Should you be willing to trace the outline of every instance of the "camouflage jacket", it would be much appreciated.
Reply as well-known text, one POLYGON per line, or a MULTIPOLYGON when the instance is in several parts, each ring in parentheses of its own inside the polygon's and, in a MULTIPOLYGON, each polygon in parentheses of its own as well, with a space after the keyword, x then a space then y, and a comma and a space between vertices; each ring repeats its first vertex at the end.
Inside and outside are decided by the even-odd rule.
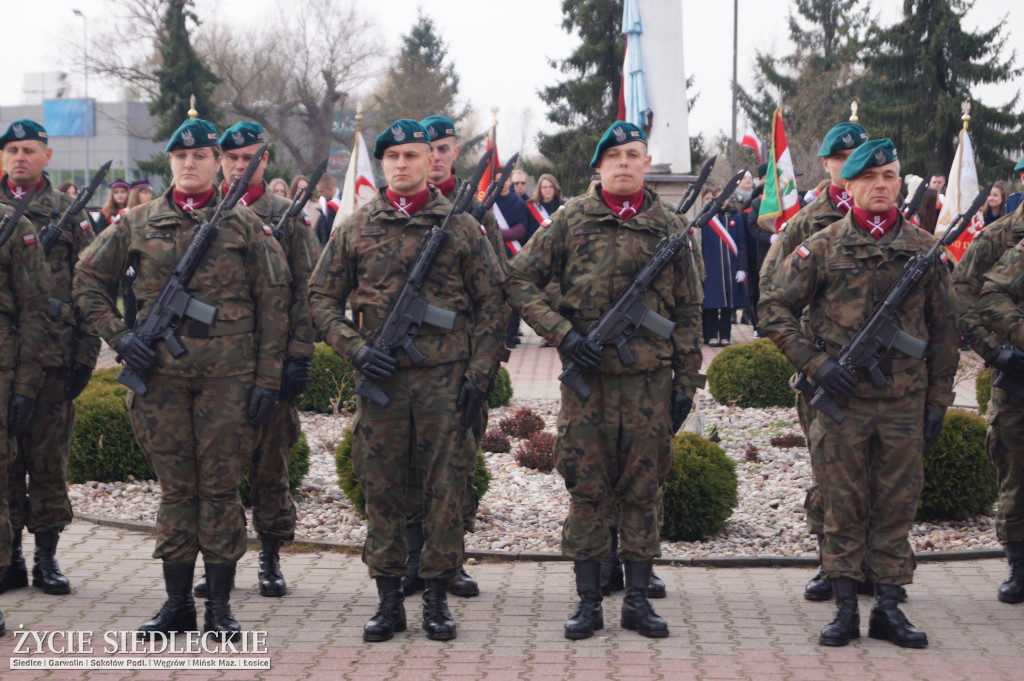
MULTIPOLYGON (((315 325, 326 342, 350 360, 382 323, 392 300, 399 290, 428 230, 441 223, 451 204, 433 187, 426 205, 410 219, 392 207, 380 188, 372 199, 347 218, 331 236, 310 279, 311 309, 315 325), (355 322, 345 316, 346 302, 351 305, 355 322)), ((462 214, 449 221, 447 241, 439 252, 419 294, 428 303, 457 313, 454 329, 450 331, 424 324, 414 343, 427 358, 419 366, 429 366, 458 361, 468 361, 466 374, 481 391, 487 388, 490 372, 499 357, 505 317, 502 308, 502 268, 475 220, 462 214)), ((414 366, 405 353, 398 353, 398 366, 414 366)))
MULTIPOLYGON (((853 223, 852 213, 809 238, 782 262, 767 281, 762 281, 760 326, 796 367, 813 377, 829 355, 835 357, 851 339, 902 272, 909 258, 928 249, 935 238, 900 217, 900 223, 878 241, 853 223), (807 331, 827 344, 824 353, 801 330, 797 318, 808 305, 807 331)), ((953 401, 952 385, 958 362, 954 301, 944 254, 940 249, 926 273, 898 311, 895 321, 904 332, 928 344, 922 361, 894 350, 882 362, 882 371, 893 380, 885 388, 876 388, 866 376, 857 374, 856 396, 866 399, 896 398, 924 389, 927 408, 941 414, 953 401)))
POLYGON ((817 188, 819 194, 815 199, 799 210, 795 216, 784 225, 783 229, 770 247, 762 265, 759 275, 762 281, 768 279, 777 267, 802 243, 815 233, 842 219, 844 215, 835 205, 828 191, 830 180, 824 180, 817 188))
POLYGON ((1024 238, 1024 205, 1014 212, 988 225, 973 239, 953 273, 952 280, 958 308, 958 329, 975 351, 988 361, 1001 344, 1001 337, 991 332, 983 322, 979 305, 982 288, 985 283, 984 275, 997 263, 1002 256, 1024 238))
MULTIPOLYGON (((50 323, 48 310, 50 293, 49 268, 32 223, 23 216, 0 249, 0 370, 14 371, 14 392, 34 399, 43 382, 42 372, 50 323)), ((6 217, 14 211, 7 206, 0 213, 6 217)))
MULTIPOLYGON (((983 274, 984 281, 976 307, 982 321, 998 338, 1005 339, 1015 347, 1024 349, 1024 311, 1019 304, 1024 296, 1024 242, 1019 242, 1002 255, 993 267, 983 274)), ((998 222, 987 227, 980 234, 984 234, 998 222)), ((1020 214, 1020 206, 1009 218, 1020 214)), ((967 249, 968 253, 974 248, 973 244, 967 249)))
MULTIPOLYGON (((495 254, 501 264, 503 271, 507 272, 507 260, 505 252, 504 244, 498 224, 491 210, 486 210, 479 221, 482 228, 482 233, 486 234, 487 240, 495 254)), ((466 212, 467 214, 471 212, 481 204, 474 193, 466 212)), ((463 179, 456 177, 456 187, 453 192, 457 192, 459 186, 461 186, 463 179)), ((477 192, 474 186, 470 191, 477 192)))
MULTIPOLYGON (((48 301, 47 332, 44 342, 43 367, 69 367, 75 362, 94 367, 100 348, 100 340, 76 314, 72 302, 71 291, 73 272, 81 253, 93 239, 93 232, 85 212, 70 217, 70 224, 63 232, 48 256, 43 255, 50 267, 49 280, 50 289, 49 297, 60 303, 48 301)), ((53 188, 48 177, 43 175, 43 188, 36 193, 25 214, 33 225, 37 234, 62 214, 74 202, 70 196, 53 188)), ((0 179, 0 203, 13 207, 17 202, 10 191, 5 173, 0 179)))
MULTIPOLYGON (((559 345, 572 327, 582 333, 608 309, 652 255, 663 237, 684 233, 683 223, 663 205, 655 192, 645 188, 644 208, 637 216, 625 221, 614 215, 601 198, 600 183, 594 183, 587 194, 574 198, 552 216, 547 227, 540 227, 510 263, 506 289, 509 301, 527 323, 552 344, 559 345), (558 282, 561 294, 558 310, 553 309, 543 289, 550 281, 558 282)), ((705 382, 699 371, 702 362, 701 339, 701 312, 702 288, 690 249, 685 247, 644 297, 645 303, 655 312, 676 323, 670 339, 663 339, 642 329, 627 345, 638 361, 629 367, 622 365, 614 348, 606 347, 600 371, 607 374, 638 374, 669 367, 674 371, 674 387, 690 396, 705 382)))
MULTIPOLYGON (((222 214, 219 231, 188 283, 187 291, 200 301, 217 307, 216 322, 208 328, 186 319, 178 333, 187 353, 175 359, 164 342, 156 342, 157 372, 184 377, 217 377, 254 374, 258 386, 277 391, 286 347, 290 296, 288 267, 280 246, 256 215, 246 207, 237 206, 222 214)), ((128 329, 106 291, 119 280, 129 263, 137 262, 134 289, 141 319, 150 309, 197 226, 210 217, 222 198, 219 188, 208 206, 192 212, 184 212, 172 200, 172 187, 161 196, 132 210, 115 224, 104 230, 84 253, 75 273, 75 304, 85 318, 112 347, 128 329)))
MULTIPOLYGON (((282 228, 283 233, 278 239, 288 263, 291 277, 291 304, 288 315, 289 321, 289 335, 285 356, 313 357, 316 332, 313 326, 309 308, 308 283, 310 275, 319 256, 320 246, 305 215, 300 212, 298 216, 286 221, 282 228)), ((255 202, 248 206, 264 224, 274 228, 291 205, 291 201, 274 195, 265 185, 264 194, 255 202)))

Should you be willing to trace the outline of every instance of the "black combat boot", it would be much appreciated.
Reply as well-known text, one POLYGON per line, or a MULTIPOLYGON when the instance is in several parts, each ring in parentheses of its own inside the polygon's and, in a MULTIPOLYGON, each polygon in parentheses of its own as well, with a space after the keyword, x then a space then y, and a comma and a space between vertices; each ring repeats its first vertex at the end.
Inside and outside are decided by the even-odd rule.
POLYGON ((42 589, 44 593, 54 595, 69 594, 71 589, 68 579, 63 575, 55 558, 55 553, 59 536, 57 531, 35 532, 36 549, 34 553, 33 586, 42 589))
POLYGON ((1006 579, 998 588, 997 595, 999 601, 1006 603, 1017 603, 1024 602, 1024 542, 1018 541, 1009 541, 1005 548, 1008 564, 1008 569, 1006 579))
POLYGON ((602 563, 595 561, 577 561, 574 565, 577 592, 580 599, 572 615, 566 622, 564 626, 564 635, 566 639, 575 640, 590 638, 595 631, 604 629, 604 623, 602 603, 601 580, 602 563))
POLYGON ((404 596, 410 596, 425 588, 425 582, 418 574, 424 539, 422 524, 411 524, 406 526, 405 533, 407 548, 407 572, 400 582, 404 596))
POLYGON ((0 593, 10 589, 22 588, 28 586, 27 569, 22 548, 22 531, 18 530, 12 534, 12 552, 10 565, 0 569, 0 593))
POLYGON ((364 642, 377 642, 390 640, 396 632, 404 632, 407 627, 406 615, 404 605, 404 597, 401 587, 402 578, 394 577, 377 577, 376 581, 379 598, 378 604, 373 614, 364 626, 363 638, 364 642))
POLYGON ((281 571, 279 552, 283 540, 267 536, 260 536, 261 548, 258 559, 259 564, 258 571, 259 591, 262 596, 273 597, 279 597, 285 595, 287 588, 285 580, 281 571))
POLYGON ((876 594, 869 620, 868 636, 872 638, 884 640, 888 640, 901 647, 912 648, 923 648, 928 646, 928 640, 927 635, 912 625, 898 606, 899 586, 881 584, 876 582, 875 587, 876 594))
POLYGON ((157 633, 168 635, 172 633, 183 633, 198 630, 195 602, 190 592, 195 567, 195 563, 175 563, 163 562, 163 571, 165 587, 168 598, 159 611, 153 618, 139 626, 138 638, 150 638, 152 634, 157 633))
POLYGON ((462 567, 457 572, 448 587, 448 591, 453 595, 460 597, 473 597, 478 596, 480 592, 478 584, 473 578, 469 576, 464 567, 462 567))
POLYGON ((218 632, 216 637, 222 641, 234 641, 240 636, 241 627, 231 613, 229 601, 236 568, 235 564, 205 564, 209 596, 205 602, 204 625, 204 632, 218 632))
POLYGON ((449 610, 446 599, 446 594, 449 578, 435 578, 426 580, 426 589, 423 596, 423 627, 429 640, 444 641, 456 638, 456 625, 449 610))
POLYGON ((833 599, 833 593, 832 584, 822 576, 822 547, 824 539, 823 535, 816 535, 819 549, 819 562, 817 570, 811 580, 805 585, 804 598, 811 601, 825 601, 833 599))
POLYGON ((857 596, 857 583, 854 579, 847 577, 840 577, 830 581, 830 589, 834 594, 837 607, 832 618, 819 634, 819 643, 828 646, 844 646, 849 644, 850 640, 860 638, 860 623, 857 596))
POLYGON ((196 582, 193 589, 193 593, 195 597, 204 598, 208 597, 208 586, 205 573, 203 573, 196 582))
POLYGON ((661 578, 657 576, 652 568, 646 596, 650 599, 665 599, 667 594, 665 582, 661 578))
MULTIPOLYGON (((873 597, 876 593, 875 587, 875 583, 871 578, 866 578, 865 581, 857 583, 857 591, 858 595, 865 595, 873 597)), ((905 587, 899 585, 897 599, 899 603, 907 602, 908 594, 905 587)), ((862 565, 862 570, 866 571, 866 566, 862 565)))
POLYGON ((623 599, 620 623, 623 629, 634 630, 645 637, 654 638, 663 638, 669 635, 667 622, 655 613, 648 600, 646 592, 652 569, 652 561, 633 561, 627 560, 623 562, 625 574, 625 595, 623 599))
POLYGON ((622 565, 617 555, 619 543, 618 527, 610 527, 611 539, 611 548, 609 553, 604 556, 601 565, 601 593, 605 596, 609 595, 613 592, 621 591, 624 589, 622 565))

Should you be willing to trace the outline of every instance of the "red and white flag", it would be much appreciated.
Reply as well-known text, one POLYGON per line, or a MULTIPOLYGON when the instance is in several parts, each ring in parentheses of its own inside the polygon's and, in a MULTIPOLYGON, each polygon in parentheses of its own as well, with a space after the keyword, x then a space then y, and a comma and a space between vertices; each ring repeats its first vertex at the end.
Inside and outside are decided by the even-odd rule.
POLYGON ((761 149, 761 144, 752 127, 748 123, 742 141, 740 142, 740 146, 745 146, 753 149, 757 153, 758 161, 759 163, 763 163, 763 155, 761 149))
POLYGON ((357 133, 354 139, 354 147, 342 187, 341 199, 332 229, 336 228, 345 218, 371 199, 376 191, 375 180, 372 167, 366 145, 361 134, 357 133))
POLYGON ((734 256, 738 256, 738 248, 736 243, 728 231, 722 224, 717 215, 714 215, 708 224, 726 245, 734 256))
MULTIPOLYGON (((949 174, 944 201, 937 219, 935 234, 941 235, 957 215, 968 209, 979 192, 979 188, 975 158, 971 141, 966 130, 960 130, 959 135, 959 142, 949 174)), ((957 264, 973 239, 984 227, 983 212, 979 211, 972 217, 969 225, 956 241, 947 248, 949 254, 957 264)))

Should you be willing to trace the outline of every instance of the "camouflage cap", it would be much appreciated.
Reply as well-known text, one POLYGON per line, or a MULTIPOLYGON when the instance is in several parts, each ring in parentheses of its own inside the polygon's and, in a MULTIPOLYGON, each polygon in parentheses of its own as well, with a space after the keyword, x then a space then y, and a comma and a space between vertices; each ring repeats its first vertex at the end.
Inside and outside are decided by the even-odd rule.
POLYGON ((392 146, 416 142, 421 142, 429 145, 430 139, 429 134, 417 121, 410 119, 399 119, 389 126, 376 138, 373 153, 374 158, 382 159, 384 151, 392 146))
POLYGON ((19 119, 10 124, 6 130, 0 138, 0 150, 8 143, 15 141, 34 140, 39 141, 48 146, 48 138, 45 128, 40 124, 30 119, 19 119))
POLYGON ((120 188, 130 188, 130 184, 123 178, 117 178, 109 183, 109 189, 120 188))
POLYGON ((227 129, 218 142, 223 150, 231 150, 265 142, 264 132, 262 126, 258 123, 246 121, 241 121, 227 129))
POLYGON ((176 149, 190 149, 203 147, 214 146, 218 144, 218 137, 216 129, 212 123, 198 118, 190 118, 185 121, 172 135, 164 150, 166 153, 176 149))
POLYGON ((447 137, 455 137, 455 126, 452 120, 444 116, 430 116, 420 121, 420 125, 427 130, 431 142, 447 137))
POLYGON ((635 141, 647 143, 647 136, 643 129, 631 123, 623 121, 615 121, 600 139, 589 167, 597 167, 601 156, 606 149, 635 141))
POLYGON ((1024 172, 1024 157, 1022 157, 1014 167, 1014 171, 1017 171, 1024 172))
POLYGON ((825 135, 818 153, 818 157, 827 157, 840 151, 857 148, 868 141, 868 135, 865 129, 857 123, 849 122, 842 122, 834 127, 825 135))
POLYGON ((895 146, 890 138, 872 140, 865 143, 856 149, 848 158, 844 164, 840 176, 845 179, 854 179, 868 168, 887 165, 898 160, 895 146))

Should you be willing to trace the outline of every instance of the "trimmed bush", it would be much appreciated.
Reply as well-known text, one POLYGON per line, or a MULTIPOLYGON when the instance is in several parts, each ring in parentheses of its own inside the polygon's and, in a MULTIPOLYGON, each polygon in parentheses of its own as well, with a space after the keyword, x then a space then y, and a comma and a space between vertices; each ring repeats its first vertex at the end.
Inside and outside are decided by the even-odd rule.
POLYGON ((477 450, 474 473, 474 483, 478 495, 478 499, 482 499, 488 490, 492 480, 492 477, 487 466, 486 461, 481 451, 477 450))
POLYGON ((707 384, 712 395, 719 404, 750 408, 759 408, 777 406, 790 407, 795 404, 794 390, 789 386, 789 379, 796 370, 785 357, 769 339, 763 339, 748 343, 732 345, 722 350, 720 354, 712 360, 707 373, 707 384))
POLYGON ((501 419, 498 424, 498 429, 509 438, 524 439, 543 430, 545 426, 544 420, 528 407, 520 407, 513 415, 501 419))
MULTIPOLYGON (((310 448, 304 433, 300 433, 298 441, 291 449, 288 464, 289 490, 294 491, 299 488, 309 469, 310 448)), ((250 466, 246 465, 243 472, 240 490, 242 502, 245 506, 252 506, 251 489, 249 477, 250 466)))
POLYGON ((489 408, 495 408, 507 406, 509 405, 513 396, 513 389, 509 373, 505 367, 499 367, 492 389, 487 398, 487 403, 489 408))
POLYGON ((996 471, 985 452, 985 439, 987 427, 984 419, 974 414, 959 410, 948 410, 945 416, 942 430, 935 445, 924 455, 924 483, 916 518, 920 521, 940 519, 963 519, 969 516, 990 511, 998 496, 996 471))
POLYGON ((738 503, 735 464, 718 445, 695 434, 683 433, 673 440, 673 463, 663 487, 664 497, 664 518, 661 537, 671 541, 697 541, 721 531, 738 503))
POLYGON ((511 451, 511 446, 508 438, 498 428, 492 428, 486 432, 481 440, 481 448, 484 452, 499 453, 506 453, 511 451))
POLYGON ((328 414, 354 410, 354 399, 355 377, 352 365, 333 351, 329 346, 323 343, 317 343, 310 368, 310 382, 300 401, 298 408, 303 411, 312 411, 328 414))
POLYGON ((77 484, 93 480, 103 482, 115 482, 127 480, 129 475, 141 480, 155 479, 155 475, 147 462, 134 436, 125 402, 127 389, 115 380, 120 368, 109 368, 94 372, 87 387, 75 401, 76 412, 68 465, 68 481, 77 484))
POLYGON ((546 473, 550 473, 555 468, 555 449, 556 436, 552 433, 542 431, 534 433, 522 442, 516 453, 516 461, 520 466, 546 473))
POLYGON ((983 417, 986 413, 991 394, 991 388, 992 374, 990 368, 986 368, 978 373, 975 381, 976 397, 979 412, 983 417))

